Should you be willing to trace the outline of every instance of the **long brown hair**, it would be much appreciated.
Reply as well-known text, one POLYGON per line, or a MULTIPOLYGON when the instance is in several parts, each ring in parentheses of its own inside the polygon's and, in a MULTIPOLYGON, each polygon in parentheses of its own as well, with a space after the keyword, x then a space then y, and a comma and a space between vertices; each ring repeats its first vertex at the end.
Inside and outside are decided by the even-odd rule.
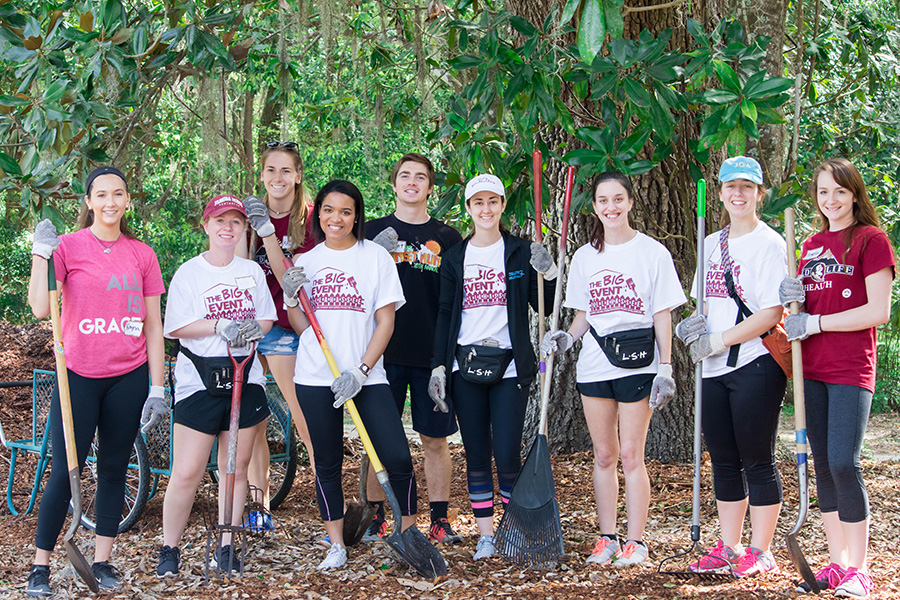
MULTIPOLYGON (((93 185, 94 174, 93 172, 87 177, 88 184, 79 214, 76 221, 76 230, 88 228, 94 223, 94 215, 93 210, 88 207, 87 200, 90 196, 93 185)), ((128 238, 136 239, 136 235, 131 230, 128 225, 127 215, 123 214, 119 222, 119 226, 121 234, 128 238)), ((124 177, 120 175, 118 171, 114 172, 101 172, 100 175, 108 174, 112 174, 121 178, 125 186, 126 193, 128 193, 128 185, 124 177)), ((95 169, 95 172, 102 171, 105 167, 95 169)))
POLYGON ((852 210, 855 221, 850 227, 846 228, 844 235, 845 248, 844 259, 849 251, 852 239, 856 230, 860 227, 867 226, 880 227, 880 220, 868 194, 863 178, 856 167, 849 161, 840 157, 835 157, 827 160, 817 167, 810 182, 809 193, 818 213, 820 233, 829 230, 830 222, 819 206, 817 193, 818 187, 818 176, 824 171, 830 172, 836 183, 850 191, 854 199, 852 210))
MULTIPOLYGON (((620 184, 625 190, 628 199, 634 202, 632 184, 629 178, 621 172, 615 171, 606 171, 595 176, 592 183, 592 187, 591 204, 593 205, 597 190, 600 185, 608 181, 613 181, 620 184)), ((592 222, 589 243, 599 252, 603 252, 605 232, 603 224, 595 211, 592 215, 592 222)), ((636 227, 630 210, 627 215, 628 225, 633 228, 636 227)))
MULTIPOLYGON (((304 175, 303 162, 296 145, 291 143, 279 143, 278 145, 267 147, 262 153, 260 159, 261 170, 265 170, 267 158, 275 153, 284 153, 291 157, 295 168, 300 175, 300 182, 294 185, 295 195, 291 205, 288 232, 294 248, 302 247, 306 240, 306 226, 309 215, 308 205, 312 204, 312 200, 304 185, 304 175)), ((268 193, 262 197, 267 206, 269 202, 268 193)), ((252 253, 256 248, 251 248, 252 253)))

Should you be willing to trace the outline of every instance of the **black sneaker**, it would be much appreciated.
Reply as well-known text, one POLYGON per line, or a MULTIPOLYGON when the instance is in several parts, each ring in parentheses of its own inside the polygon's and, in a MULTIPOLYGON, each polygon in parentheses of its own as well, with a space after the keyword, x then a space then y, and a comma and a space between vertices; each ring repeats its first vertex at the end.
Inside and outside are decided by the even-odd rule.
POLYGON ((159 558, 157 570, 157 577, 176 576, 178 573, 180 565, 180 552, 179 548, 166 545, 159 550, 159 558))
POLYGON ((231 544, 218 547, 215 551, 210 566, 212 568, 218 568, 221 572, 230 573, 232 570, 240 572, 241 570, 240 555, 234 551, 231 544))
POLYGON ((50 596, 52 593, 49 583, 50 570, 48 565, 33 565, 30 571, 27 581, 26 595, 29 597, 39 597, 50 596))
POLYGON ((363 537, 361 541, 370 542, 378 542, 383 541, 383 539, 387 533, 388 526, 383 512, 377 511, 373 517, 372 522, 363 537))
POLYGON ((429 532, 429 538, 443 544, 454 544, 461 543, 462 539, 452 528, 447 518, 440 518, 432 523, 429 532))
POLYGON ((92 571, 96 579, 101 590, 119 590, 122 586, 121 572, 107 561, 102 562, 94 562, 92 565, 92 571))

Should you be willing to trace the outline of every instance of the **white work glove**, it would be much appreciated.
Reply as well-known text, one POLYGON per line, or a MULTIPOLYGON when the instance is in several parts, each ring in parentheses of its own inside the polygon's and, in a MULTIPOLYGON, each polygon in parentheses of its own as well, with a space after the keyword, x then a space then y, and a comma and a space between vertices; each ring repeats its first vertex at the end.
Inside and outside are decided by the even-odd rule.
POLYGON ((703 334, 692 343, 690 344, 689 349, 690 355, 694 363, 697 363, 704 359, 721 353, 725 351, 726 347, 723 341, 723 334, 719 332, 708 334, 703 334))
POLYGON ((331 388, 335 396, 334 408, 339 409, 348 400, 356 396, 360 391, 367 377, 358 367, 352 367, 343 371, 341 375, 332 382, 331 388))
POLYGON ((398 234, 393 227, 388 227, 375 236, 372 241, 386 249, 389 252, 395 252, 398 244, 398 234))
POLYGON ((49 219, 44 219, 36 225, 33 237, 32 255, 36 255, 48 260, 60 243, 56 228, 49 219))
POLYGON ((653 410, 660 409, 666 406, 676 394, 676 384, 673 375, 672 364, 659 364, 657 374, 654 378, 652 384, 649 402, 649 407, 653 410))
POLYGON ((552 280, 556 278, 558 274, 558 268, 547 249, 537 242, 531 243, 531 253, 530 264, 537 272, 541 273, 546 280, 552 280))
POLYGON ((779 296, 782 306, 789 307, 792 302, 797 302, 801 304, 805 303, 805 290, 800 278, 789 277, 785 277, 780 284, 779 289, 779 296))
POLYGON ((237 321, 241 343, 240 346, 246 346, 253 342, 257 341, 263 338, 265 335, 260 324, 256 320, 250 319, 237 321))
POLYGON ((428 392, 435 405, 434 411, 448 412, 449 408, 445 400, 446 394, 446 370, 444 365, 433 368, 429 381, 428 388, 428 392))
POLYGON ((242 200, 246 214, 252 228, 257 234, 261 238, 267 237, 275 233, 275 228, 271 221, 268 208, 264 202, 255 196, 249 196, 242 200))
POLYGON ((227 319, 218 319, 215 326, 215 333, 221 337, 230 345, 235 348, 240 347, 244 345, 241 339, 239 322, 237 322, 227 319))
POLYGON ((788 341, 794 341, 803 340, 814 334, 821 333, 820 315, 816 314, 802 313, 794 315, 786 315, 784 321, 784 325, 788 341))
POLYGON ((684 344, 689 346, 702 335, 708 333, 708 326, 706 316, 702 315, 695 315, 685 319, 678 323, 675 330, 676 335, 684 344))
POLYGON ((143 406, 140 422, 142 426, 140 431, 146 435, 161 422, 169 413, 169 408, 164 398, 164 386, 151 386, 148 396, 143 406))
POLYGON ((302 266, 295 266, 286 270, 282 280, 283 297, 285 305, 292 308, 298 306, 299 302, 299 292, 303 285, 309 283, 302 266))
POLYGON ((551 330, 546 333, 540 344, 540 351, 542 356, 546 357, 552 354, 558 354, 563 353, 570 349, 574 345, 575 341, 574 337, 566 331, 558 330, 551 330))

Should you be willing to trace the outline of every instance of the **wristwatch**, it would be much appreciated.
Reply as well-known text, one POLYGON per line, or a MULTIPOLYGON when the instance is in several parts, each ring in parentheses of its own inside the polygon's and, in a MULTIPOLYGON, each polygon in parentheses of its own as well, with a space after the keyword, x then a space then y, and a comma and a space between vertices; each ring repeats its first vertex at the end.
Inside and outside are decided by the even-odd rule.
POLYGON ((368 377, 369 374, 371 369, 368 365, 362 362, 361 362, 358 368, 364 375, 368 377))

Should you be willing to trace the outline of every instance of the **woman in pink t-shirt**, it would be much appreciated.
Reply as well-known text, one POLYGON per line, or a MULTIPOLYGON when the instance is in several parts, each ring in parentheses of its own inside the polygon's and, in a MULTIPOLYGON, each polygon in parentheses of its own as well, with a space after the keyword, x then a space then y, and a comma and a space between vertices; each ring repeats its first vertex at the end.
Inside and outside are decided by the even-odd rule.
POLYGON ((780 286, 780 298, 786 306, 795 301, 806 304, 802 313, 785 317, 785 327, 789 340, 802 340, 807 429, 813 454, 819 505, 829 549, 830 563, 815 574, 822 590, 834 588, 836 597, 867 598, 872 585, 866 566, 868 540, 869 506, 860 466, 860 454, 874 391, 876 352, 876 326, 889 321, 895 262, 890 241, 879 227, 879 221, 859 171, 847 159, 835 158, 824 162, 814 173, 810 188, 821 222, 820 231, 802 243, 798 277, 785 279, 780 286))
MULTIPOLYGON (((48 262, 52 255, 62 299, 62 332, 79 464, 83 466, 96 429, 98 435, 95 560, 92 569, 102 590, 115 590, 121 586, 121 574, 108 562, 123 508, 128 459, 141 422, 147 431, 169 414, 163 393, 164 351, 159 297, 165 291, 156 254, 128 230, 125 213, 131 203, 124 175, 114 167, 100 167, 89 174, 76 232, 57 237, 54 225, 48 219, 38 224, 34 233, 33 256, 28 301, 36 318, 44 318, 51 312, 48 290, 48 262)), ((49 559, 64 521, 71 496, 58 391, 55 387, 49 418, 53 448, 53 467, 39 507, 34 564, 29 575, 26 593, 30 596, 50 595, 49 559)))
MULTIPOLYGON (((260 360, 272 375, 287 403, 301 439, 307 450, 313 472, 315 466, 312 447, 305 419, 297 400, 292 380, 299 340, 299 336, 291 326, 283 300, 281 281, 285 270, 283 259, 307 252, 316 245, 311 229, 311 200, 304 184, 303 161, 295 142, 268 142, 260 158, 261 170, 260 179, 267 191, 262 200, 252 197, 244 200, 250 225, 247 243, 242 242, 235 251, 238 256, 255 259, 263 269, 277 312, 277 320, 257 349, 260 360)), ((250 485, 262 491, 262 498, 256 498, 265 508, 269 508, 268 472, 270 457, 264 429, 255 444, 249 472, 250 485)), ((273 528, 271 516, 254 512, 247 517, 250 528, 267 530, 273 528)))

